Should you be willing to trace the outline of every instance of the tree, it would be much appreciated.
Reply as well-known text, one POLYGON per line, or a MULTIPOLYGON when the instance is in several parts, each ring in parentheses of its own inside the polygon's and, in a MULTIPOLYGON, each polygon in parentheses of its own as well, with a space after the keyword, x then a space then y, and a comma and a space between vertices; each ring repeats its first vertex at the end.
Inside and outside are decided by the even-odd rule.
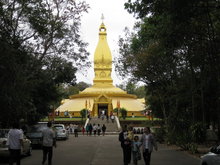
POLYGON ((134 94, 135 92, 135 88, 136 88, 134 84, 132 82, 128 82, 126 85, 126 90, 128 94, 134 94))
POLYGON ((133 94, 137 96, 139 98, 144 98, 145 96, 145 86, 140 86, 136 83, 132 81, 128 81, 125 85, 125 82, 124 84, 120 84, 116 87, 118 87, 124 90, 129 94, 133 94))
POLYGON ((18 37, 20 38, 20 43, 26 46, 26 49, 34 55, 41 61, 46 61, 51 59, 55 56, 70 59, 75 63, 84 65, 86 61, 88 54, 85 48, 87 44, 82 41, 79 34, 80 20, 82 12, 87 12, 88 7, 85 2, 81 2, 77 3, 73 0, 65 1, 31 0, 24 0, 20 1, 16 0, 11 0, 9 1, 5 1, 0 4, 1 20, 2 25, 1 30, 10 31, 10 36, 12 40, 18 37))
POLYGON ((91 84, 88 84, 84 82, 79 82, 78 84, 77 82, 77 86, 80 92, 81 91, 82 91, 87 88, 91 86, 91 84))
POLYGON ((7 127, 17 120, 23 119, 29 123, 37 121, 51 111, 50 106, 55 105, 61 98, 61 94, 57 87, 62 83, 75 83, 75 75, 76 69, 75 65, 80 62, 82 65, 87 64, 86 59, 88 54, 85 48, 87 44, 82 41, 79 34, 80 18, 82 12, 87 11, 88 6, 83 2, 77 3, 74 1, 50 1, 44 0, 38 1, 34 0, 28 1, 9 0, 0 2, 0 39, 1 46, 0 51, 0 71, 1 75, 0 79, 1 89, 0 103, 1 107, 1 123, 3 127, 7 127))
POLYGON ((117 67, 119 71, 125 71, 131 73, 133 77, 146 83, 146 87, 148 102, 152 109, 157 109, 157 115, 162 115, 171 130, 175 130, 174 135, 179 129, 177 123, 182 124, 185 130, 189 130, 191 125, 193 125, 200 121, 207 126, 211 124, 218 127, 219 138, 220 136, 220 123, 217 119, 217 116, 220 117, 220 112, 215 110, 219 108, 219 87, 220 69, 218 64, 220 61, 219 55, 220 49, 219 44, 220 32, 219 28, 220 22, 219 17, 220 13, 218 9, 220 3, 214 0, 208 1, 203 1, 199 0, 195 1, 165 1, 160 0, 158 1, 128 0, 125 7, 129 13, 133 13, 138 20, 132 33, 126 30, 125 37, 121 37, 119 41, 120 51, 121 56, 117 67))
POLYGON ((63 85, 59 86, 59 89, 62 94, 62 99, 64 99, 68 98, 72 95, 79 94, 80 91, 82 91, 88 87, 91 86, 91 85, 84 82, 78 82, 80 83, 72 84, 61 84, 63 85))
POLYGON ((139 98, 144 98, 146 94, 145 93, 145 86, 140 86, 136 87, 136 88, 134 92, 135 95, 139 98))
POLYGON ((88 111, 88 109, 85 109, 85 108, 81 110, 80 113, 80 114, 82 118, 83 121, 84 117, 85 119, 88 111))
POLYGON ((119 110, 123 119, 125 120, 127 116, 127 110, 124 108, 120 108, 119 110))

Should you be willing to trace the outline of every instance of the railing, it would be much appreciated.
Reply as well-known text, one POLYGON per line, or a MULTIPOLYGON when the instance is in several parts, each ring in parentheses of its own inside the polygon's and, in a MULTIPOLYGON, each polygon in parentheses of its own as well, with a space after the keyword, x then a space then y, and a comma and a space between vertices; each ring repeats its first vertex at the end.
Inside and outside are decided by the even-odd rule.
POLYGON ((115 120, 117 124, 118 130, 121 130, 121 127, 120 122, 117 116, 115 116, 115 120))
POLYGON ((85 123, 84 127, 85 129, 89 121, 89 119, 88 117, 85 123))

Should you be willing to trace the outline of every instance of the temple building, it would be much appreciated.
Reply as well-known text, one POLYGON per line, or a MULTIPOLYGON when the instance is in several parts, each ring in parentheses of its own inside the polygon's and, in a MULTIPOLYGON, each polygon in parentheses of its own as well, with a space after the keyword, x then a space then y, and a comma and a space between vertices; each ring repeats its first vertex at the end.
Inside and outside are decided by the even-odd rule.
POLYGON ((62 104, 55 110, 62 116, 67 113, 70 116, 80 116, 80 110, 87 108, 90 112, 91 116, 98 116, 102 111, 106 111, 104 113, 109 115, 113 112, 114 108, 126 108, 128 116, 143 116, 143 110, 145 109, 145 105, 143 101, 145 99, 137 99, 136 95, 127 94, 127 92, 113 85, 113 81, 111 76, 112 70, 112 57, 110 49, 107 42, 107 37, 106 28, 103 22, 102 22, 99 29, 99 39, 94 55, 94 70, 95 76, 93 80, 93 85, 87 88, 78 94, 70 96, 69 99, 62 100, 62 104))

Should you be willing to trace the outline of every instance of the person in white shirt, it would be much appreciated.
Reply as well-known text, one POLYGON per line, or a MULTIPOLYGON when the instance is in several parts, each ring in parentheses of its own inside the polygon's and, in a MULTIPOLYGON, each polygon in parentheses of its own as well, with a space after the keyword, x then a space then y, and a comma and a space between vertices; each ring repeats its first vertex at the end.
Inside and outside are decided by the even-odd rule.
POLYGON ((155 139, 153 135, 153 133, 152 135, 149 127, 145 127, 144 130, 144 132, 141 138, 141 141, 140 139, 143 149, 143 156, 145 163, 145 165, 150 165, 151 154, 153 150, 153 147, 157 152, 157 144, 155 139))
POLYGON ((9 147, 10 156, 9 161, 9 165, 13 165, 13 164, 15 161, 17 165, 20 165, 20 161, 21 147, 23 147, 23 131, 19 129, 19 125, 18 123, 15 123, 12 125, 12 129, 9 130, 7 143, 9 147))
POLYGON ((94 136, 96 136, 97 128, 98 127, 94 124, 93 123, 93 128, 94 136))
POLYGON ((115 116, 113 115, 111 115, 112 124, 113 123, 114 123, 115 116))
POLYGON ((55 133, 52 129, 52 123, 50 122, 48 122, 47 125, 48 128, 42 131, 43 141, 43 145, 42 143, 43 149, 43 159, 42 163, 43 165, 46 161, 48 155, 48 165, 52 165, 53 148, 53 146, 56 147, 55 133))

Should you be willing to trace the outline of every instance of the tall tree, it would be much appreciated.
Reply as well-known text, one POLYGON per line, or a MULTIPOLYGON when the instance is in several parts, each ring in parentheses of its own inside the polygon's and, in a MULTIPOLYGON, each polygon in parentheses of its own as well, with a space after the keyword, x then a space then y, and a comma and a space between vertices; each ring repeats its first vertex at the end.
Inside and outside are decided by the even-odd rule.
POLYGON ((78 3, 73 0, 66 1, 32 0, 4 0, 0 2, 0 41, 1 45, 0 52, 0 85, 1 83, 0 96, 1 114, 0 119, 1 125, 5 127, 9 126, 13 121, 23 119, 29 123, 34 122, 46 115, 62 96, 57 87, 62 83, 74 84, 76 80, 75 76, 76 68, 80 62, 83 65, 89 64, 86 61, 88 53, 85 48, 87 44, 80 39, 80 18, 83 12, 87 12, 88 6, 83 2, 78 3))
POLYGON ((85 48, 88 45, 82 41, 80 37, 80 19, 82 15, 82 12, 87 12, 88 6, 85 2, 82 1, 77 3, 75 0, 70 0, 66 1, 62 0, 56 1, 58 0, 49 1, 51 0, 10 0, 8 1, 1 1, 0 5, 1 17, 1 22, 2 26, 6 31, 10 31, 10 35, 12 39, 19 37, 21 44, 25 45, 27 49, 33 53, 40 61, 47 60, 50 58, 55 56, 68 58, 78 65, 85 64, 88 54, 85 48))
MULTIPOLYGON (((173 116, 177 116, 175 123, 186 121, 188 129, 191 124, 202 120, 205 125, 211 124, 218 127, 219 138, 220 136, 220 121, 216 119, 220 117, 219 106, 219 88, 220 70, 219 66, 220 46, 220 35, 219 30, 220 22, 219 18, 220 12, 219 10, 220 2, 215 0, 207 1, 198 0, 194 1, 186 0, 174 1, 176 0, 161 1, 128 0, 125 6, 129 13, 133 13, 140 20, 136 25, 133 33, 126 33, 124 38, 120 37, 119 44, 121 57, 119 61, 119 70, 131 72, 134 77, 141 80, 147 84, 148 97, 152 106, 161 105, 160 109, 163 113, 163 117, 170 121, 173 116), (188 122, 188 118, 192 120, 192 123, 188 122)), ((171 124, 171 127, 176 126, 171 124)))

